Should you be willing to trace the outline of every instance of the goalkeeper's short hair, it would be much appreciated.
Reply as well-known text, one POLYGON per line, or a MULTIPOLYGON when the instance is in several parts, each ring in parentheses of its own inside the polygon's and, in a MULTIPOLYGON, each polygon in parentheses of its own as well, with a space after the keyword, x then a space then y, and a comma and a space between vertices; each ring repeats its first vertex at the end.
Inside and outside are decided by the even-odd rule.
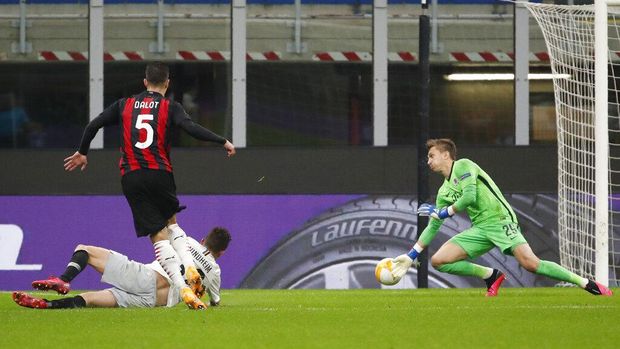
POLYGON ((443 152, 448 151, 452 159, 456 160, 457 151, 455 143, 451 139, 445 138, 439 139, 429 139, 426 143, 427 150, 429 150, 433 147, 437 147, 439 151, 443 152))

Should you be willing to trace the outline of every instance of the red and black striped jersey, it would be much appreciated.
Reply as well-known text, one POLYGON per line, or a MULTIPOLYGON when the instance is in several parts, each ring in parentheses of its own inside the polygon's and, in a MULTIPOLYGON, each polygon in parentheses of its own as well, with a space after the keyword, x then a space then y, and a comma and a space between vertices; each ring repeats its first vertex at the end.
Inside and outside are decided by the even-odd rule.
POLYGON ((121 175, 135 170, 144 169, 161 170, 172 172, 172 168, 170 160, 170 135, 173 127, 179 127, 195 138, 202 140, 224 144, 226 139, 193 122, 179 103, 169 100, 157 92, 147 91, 140 94, 118 100, 107 108, 86 126, 79 150, 81 154, 86 155, 92 140, 100 127, 119 124, 121 133, 120 146, 121 157, 119 164, 121 175))

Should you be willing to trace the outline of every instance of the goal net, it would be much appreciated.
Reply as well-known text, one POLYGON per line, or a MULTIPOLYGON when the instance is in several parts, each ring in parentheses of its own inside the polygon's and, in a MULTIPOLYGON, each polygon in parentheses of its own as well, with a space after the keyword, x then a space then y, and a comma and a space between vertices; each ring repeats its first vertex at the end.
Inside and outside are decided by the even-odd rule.
POLYGON ((620 54, 620 8, 609 7, 607 24, 608 44, 606 48, 608 92, 607 113, 603 112, 602 133, 597 134, 595 106, 595 5, 581 6, 569 6, 526 3, 527 7, 541 27, 551 61, 557 120, 558 164, 558 219, 560 259, 563 266, 584 277, 593 278, 602 275, 596 267, 608 271, 608 285, 618 286, 620 282, 620 132, 619 124, 620 106, 619 90, 620 82, 620 54), (595 147, 597 137, 609 154, 603 162, 606 166, 598 165, 600 177, 596 178, 596 153, 605 154, 595 147), (597 201, 596 184, 606 182, 608 190, 604 193, 609 199, 597 201), (596 233, 598 224, 601 237, 605 235, 605 220, 607 224, 607 239, 600 239, 597 245, 596 233), (600 216, 597 223, 597 208, 607 206, 607 216, 600 216))

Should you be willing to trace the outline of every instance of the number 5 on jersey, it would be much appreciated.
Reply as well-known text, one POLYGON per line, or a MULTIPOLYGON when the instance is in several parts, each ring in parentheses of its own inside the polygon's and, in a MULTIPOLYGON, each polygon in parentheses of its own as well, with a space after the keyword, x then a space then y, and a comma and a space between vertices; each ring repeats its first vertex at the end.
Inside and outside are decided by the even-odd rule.
POLYGON ((154 135, 154 131, 152 127, 148 122, 153 120, 153 114, 140 114, 137 118, 135 127, 139 130, 143 129, 146 130, 146 140, 143 142, 135 142, 135 146, 140 149, 146 149, 152 144, 154 135))

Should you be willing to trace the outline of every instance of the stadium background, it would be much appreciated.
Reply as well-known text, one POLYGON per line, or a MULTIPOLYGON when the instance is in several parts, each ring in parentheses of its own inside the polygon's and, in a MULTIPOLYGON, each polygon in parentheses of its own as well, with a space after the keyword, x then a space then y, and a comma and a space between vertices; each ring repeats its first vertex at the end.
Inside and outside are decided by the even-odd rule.
MULTIPOLYGON (((372 147, 372 65, 363 54, 372 50, 370 4, 364 1, 303 1, 302 37, 307 50, 297 53, 286 51, 292 40, 292 4, 275 1, 251 1, 248 16, 248 51, 268 57, 248 61, 248 146, 233 159, 226 160, 221 150, 199 144, 180 135, 175 141, 172 158, 181 199, 190 208, 179 216, 182 225, 195 238, 216 224, 231 227, 234 239, 229 251, 221 260, 225 287, 259 287, 247 281, 287 238, 307 228, 318 218, 353 201, 415 203, 417 96, 417 2, 390 2, 389 52, 401 53, 389 63, 388 147, 372 147), (321 60, 319 53, 329 53, 331 61, 321 60), (358 52, 340 58, 341 52, 358 52)), ((117 169, 117 129, 105 129, 104 149, 91 152, 87 172, 66 174, 61 167, 62 159, 73 151, 88 120, 88 65, 78 53, 88 50, 88 25, 85 1, 29 1, 28 52, 15 52, 17 1, 0 1, 2 33, 0 40, 0 114, 1 128, 0 215, 1 232, 0 290, 26 289, 30 280, 61 271, 75 244, 86 243, 113 248, 145 263, 153 258, 147 241, 134 239, 128 208, 121 195, 117 169), (21 231, 23 243, 16 244, 21 231)), ((512 6, 494 1, 441 1, 439 46, 431 58, 431 136, 451 137, 460 145, 460 156, 472 158, 491 173, 505 193, 515 201, 531 203, 521 218, 535 222, 547 222, 552 212, 557 176, 552 85, 550 81, 530 81, 530 145, 514 147, 514 123, 513 81, 459 83, 446 81, 444 75, 454 72, 512 72, 512 6), (543 210, 535 205, 538 201, 546 203, 543 210)), ((229 60, 187 59, 208 52, 230 52, 229 4, 209 1, 165 2, 171 17, 166 19, 164 52, 152 52, 156 7, 153 1, 106 1, 105 51, 112 57, 105 64, 104 106, 122 96, 140 91, 144 61, 162 59, 172 64, 172 95, 186 107, 195 120, 221 134, 231 136, 229 60)), ((524 232, 539 251, 548 251, 547 259, 558 260, 554 224, 545 224, 542 229, 524 232)), ((534 23, 530 21, 531 72, 549 72, 542 39, 534 23)), ((375 260, 386 256, 386 248, 408 249, 411 241, 404 239, 389 247, 380 235, 377 240, 357 241, 363 246, 370 246, 370 253, 343 259, 375 260)), ((100 288, 94 272, 75 282, 77 288, 100 288)), ((298 271, 297 282, 318 270, 310 265, 306 271, 298 271)), ((347 278, 354 274, 355 265, 345 268, 347 278)), ((388 204, 381 208, 384 215, 395 210, 388 204)), ((439 280, 436 286, 456 286, 445 280, 439 280)), ((347 287, 374 287, 362 282, 347 287)), ((431 189, 440 183, 437 178, 431 178, 431 189)), ((260 287, 292 287, 277 283, 260 287)), ((528 285, 537 285, 534 279, 522 281, 528 285)))

